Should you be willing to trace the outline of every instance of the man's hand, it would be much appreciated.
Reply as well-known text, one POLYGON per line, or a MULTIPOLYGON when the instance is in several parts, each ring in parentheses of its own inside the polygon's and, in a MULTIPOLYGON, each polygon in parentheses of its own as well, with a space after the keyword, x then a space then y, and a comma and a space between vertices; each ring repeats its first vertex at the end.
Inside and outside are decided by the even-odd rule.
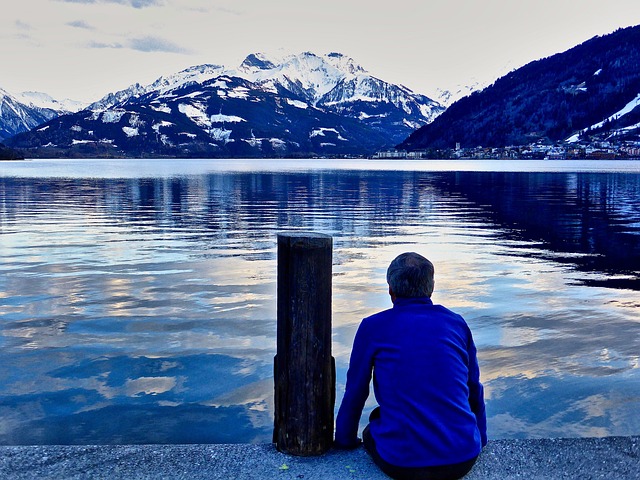
POLYGON ((344 450, 352 450, 357 448, 361 445, 362 441, 360 438, 356 438, 355 442, 347 444, 343 444, 339 442, 335 441, 334 440, 333 446, 335 449, 344 450))

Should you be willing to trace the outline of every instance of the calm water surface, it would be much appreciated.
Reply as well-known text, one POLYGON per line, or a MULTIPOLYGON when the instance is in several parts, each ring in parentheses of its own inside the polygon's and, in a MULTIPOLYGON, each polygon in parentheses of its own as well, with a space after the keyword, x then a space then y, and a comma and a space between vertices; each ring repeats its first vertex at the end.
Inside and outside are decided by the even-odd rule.
POLYGON ((361 318, 388 306, 385 268, 394 256, 409 249, 425 254, 437 266, 434 299, 465 316, 476 338, 486 395, 490 437, 640 435, 640 172, 640 162, 513 162, 452 162, 131 160, 127 161, 57 160, 0 163, 0 444, 266 442, 271 440, 273 405, 272 361, 275 353, 276 234, 292 230, 319 231, 334 236, 333 348, 338 370, 338 403, 341 399, 352 339, 361 318))

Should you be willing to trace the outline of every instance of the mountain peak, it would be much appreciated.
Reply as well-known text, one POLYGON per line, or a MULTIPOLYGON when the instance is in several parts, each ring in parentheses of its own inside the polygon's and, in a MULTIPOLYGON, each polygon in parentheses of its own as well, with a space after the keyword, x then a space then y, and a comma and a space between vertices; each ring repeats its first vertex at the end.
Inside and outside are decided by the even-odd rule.
POLYGON ((334 52, 325 55, 304 52, 280 57, 252 52, 235 70, 209 64, 194 66, 171 75, 161 77, 149 86, 135 84, 125 90, 107 95, 100 103, 92 105, 93 112, 83 112, 54 121, 41 128, 11 139, 12 145, 22 148, 40 145, 37 155, 58 155, 62 152, 77 151, 84 155, 167 155, 216 157, 365 154, 394 145, 442 111, 442 107, 428 98, 371 76, 350 57, 334 52))
POLYGON ((50 119, 59 115, 61 112, 50 108, 43 108, 22 102, 14 95, 4 90, 0 89, 0 140, 8 138, 18 133, 27 131, 50 119))
POLYGON ((87 106, 87 102, 83 102, 69 99, 58 100, 46 93, 31 91, 27 91, 16 95, 15 96, 20 102, 35 108, 48 109, 63 113, 76 112, 82 110, 87 106))
POLYGON ((335 67, 352 75, 355 75, 367 72, 363 67, 356 63, 354 59, 343 54, 335 52, 331 52, 325 56, 328 62, 332 64, 335 67))
POLYGON ((249 73, 254 73, 259 70, 269 70, 275 68, 276 65, 263 53, 252 53, 247 56, 242 63, 239 68, 243 71, 249 73))

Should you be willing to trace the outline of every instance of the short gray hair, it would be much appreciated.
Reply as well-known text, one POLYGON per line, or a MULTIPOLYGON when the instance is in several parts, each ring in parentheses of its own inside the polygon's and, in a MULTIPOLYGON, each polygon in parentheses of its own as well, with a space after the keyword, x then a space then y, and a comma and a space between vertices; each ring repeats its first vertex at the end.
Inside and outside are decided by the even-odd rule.
POLYGON ((434 287, 434 266, 428 259, 414 252, 408 252, 400 255, 393 260, 389 266, 387 272, 387 281, 391 289, 396 297, 404 298, 427 297, 431 297, 434 287))

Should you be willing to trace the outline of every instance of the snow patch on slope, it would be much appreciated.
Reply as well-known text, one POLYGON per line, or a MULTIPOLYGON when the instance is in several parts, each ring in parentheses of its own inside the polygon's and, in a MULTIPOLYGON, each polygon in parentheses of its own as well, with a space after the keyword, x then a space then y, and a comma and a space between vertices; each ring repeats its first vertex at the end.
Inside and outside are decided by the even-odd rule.
POLYGON ((137 128, 125 126, 123 128, 122 126, 122 130, 127 136, 128 137, 134 137, 139 135, 139 131, 138 128, 137 128))
POLYGON ((347 139, 341 136, 339 132, 334 128, 332 128, 320 127, 320 128, 312 130, 308 137, 312 138, 318 136, 326 136, 326 133, 329 132, 335 134, 339 140, 346 141, 347 141, 347 139))
POLYGON ((601 122, 594 125, 590 128, 594 129, 602 127, 605 123, 609 121, 613 121, 618 119, 634 110, 640 103, 640 93, 637 96, 620 110, 601 122))
POLYGON ((104 111, 101 116, 102 123, 118 123, 122 118, 122 117, 126 112, 125 110, 118 109, 114 110, 104 111))
POLYGON ((211 127, 211 121, 209 117, 205 112, 206 106, 199 104, 194 105, 190 104, 184 104, 182 103, 178 105, 178 110, 192 120, 197 126, 209 128, 211 127))
MULTIPOLYGON (((640 104, 640 93, 635 98, 628 103, 620 110, 602 121, 597 123, 578 132, 566 139, 566 142, 571 143, 575 143, 579 141, 580 135, 589 131, 603 127, 605 123, 615 121, 628 114, 638 107, 640 104)), ((633 130, 639 127, 636 125, 620 128, 619 131, 624 131, 633 130)))
POLYGON ((211 115, 210 118, 211 122, 223 123, 225 122, 236 123, 243 122, 247 121, 245 119, 238 116, 231 115, 217 114, 215 115, 211 115))

